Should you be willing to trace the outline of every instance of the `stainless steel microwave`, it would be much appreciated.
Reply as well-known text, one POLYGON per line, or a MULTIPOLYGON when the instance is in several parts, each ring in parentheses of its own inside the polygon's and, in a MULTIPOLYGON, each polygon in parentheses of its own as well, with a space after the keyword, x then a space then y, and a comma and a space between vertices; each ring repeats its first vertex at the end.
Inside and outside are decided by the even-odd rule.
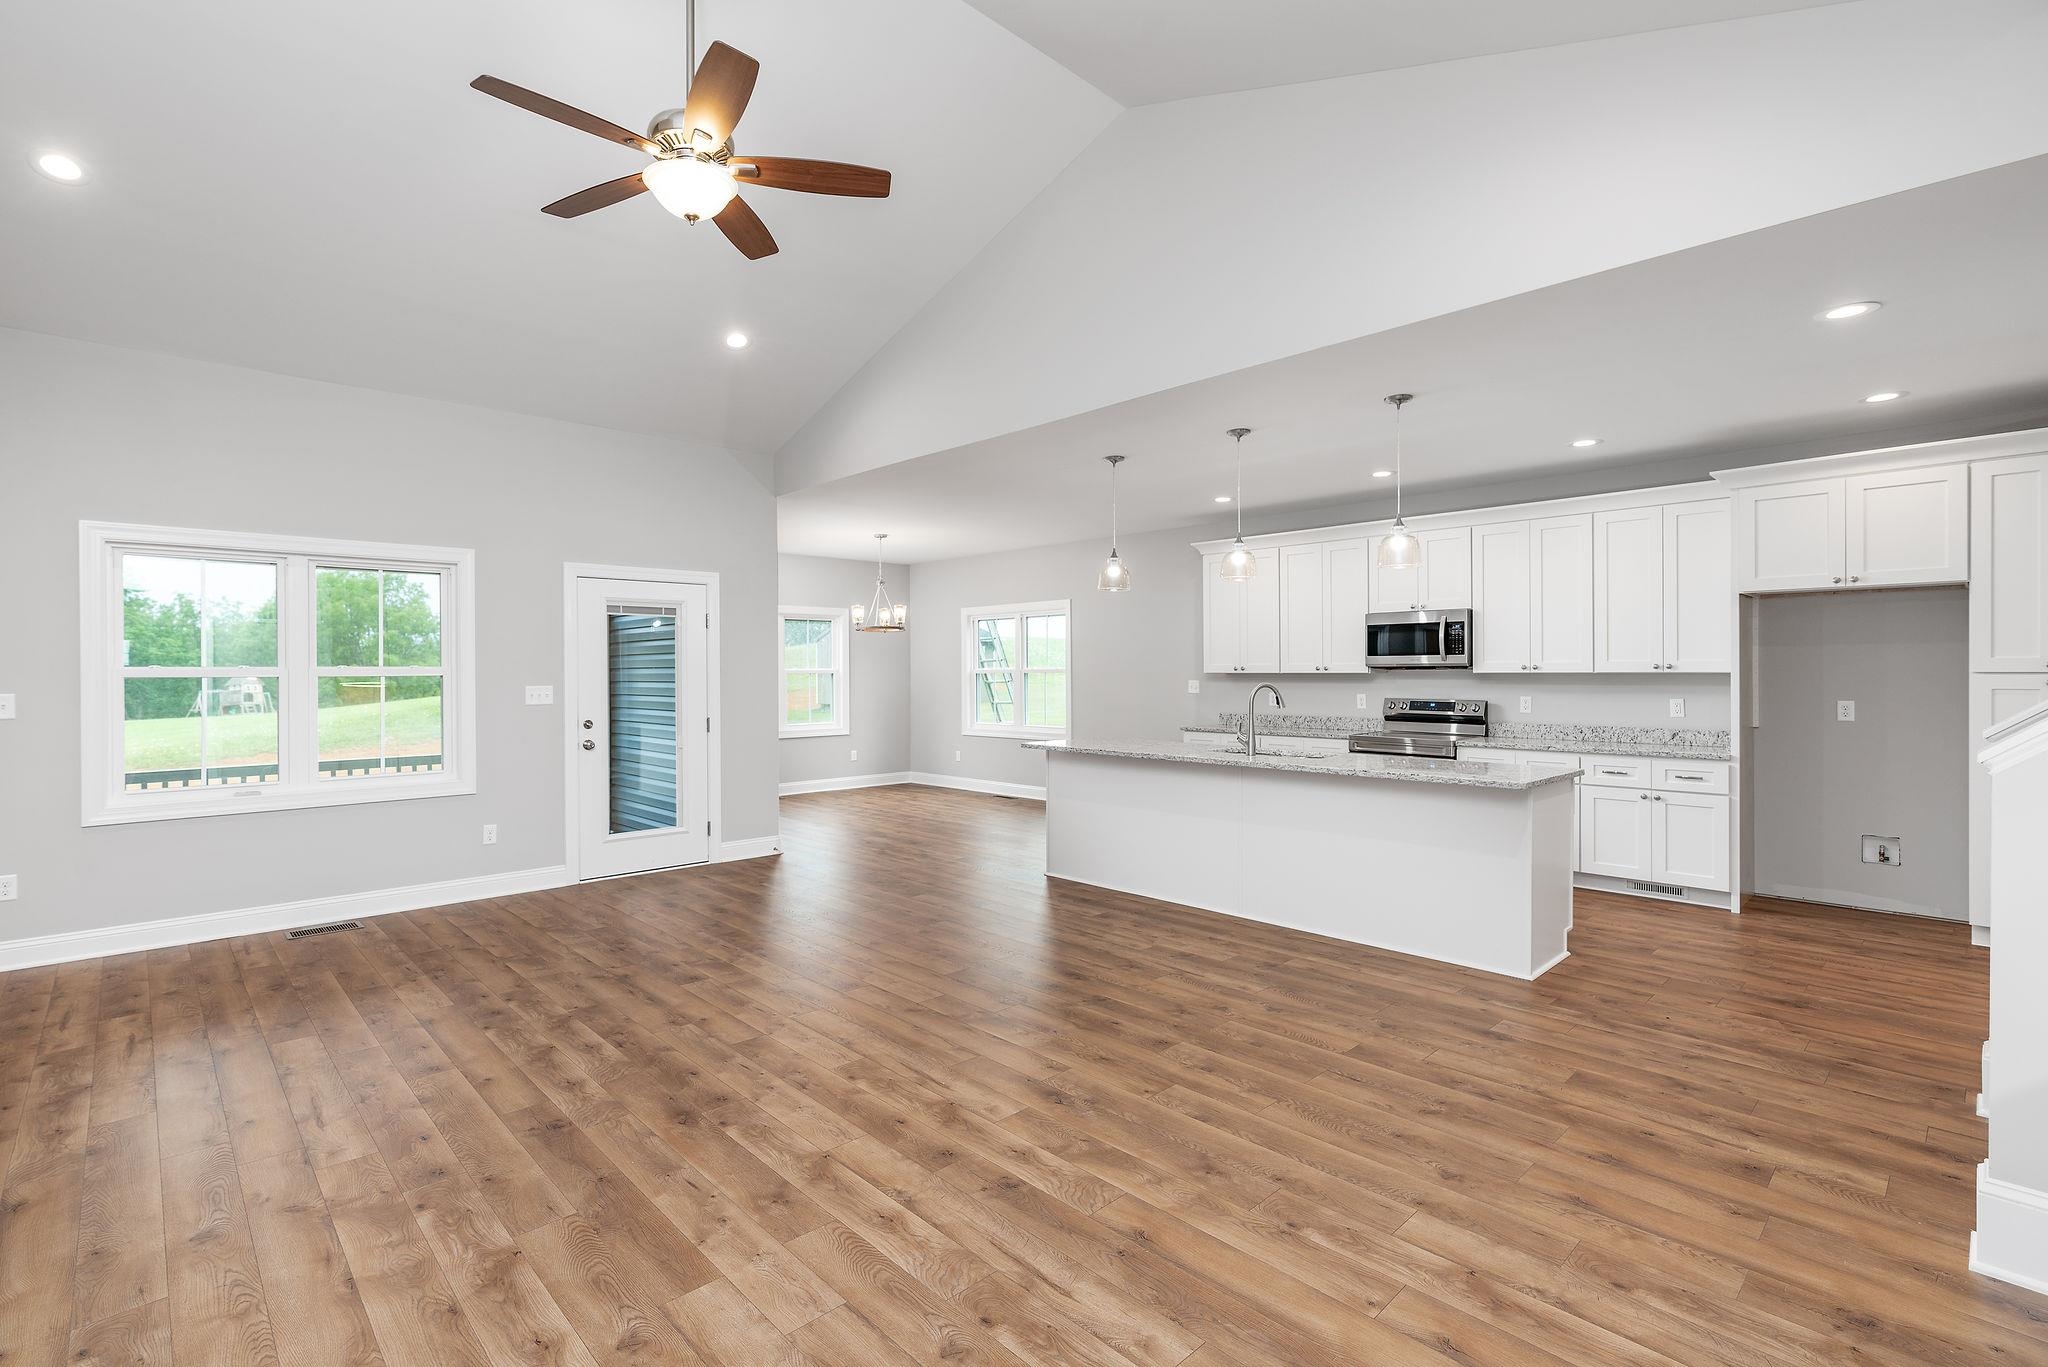
POLYGON ((1366 661, 1370 668, 1471 668, 1471 613, 1469 609, 1421 610, 1368 614, 1365 619, 1366 661))

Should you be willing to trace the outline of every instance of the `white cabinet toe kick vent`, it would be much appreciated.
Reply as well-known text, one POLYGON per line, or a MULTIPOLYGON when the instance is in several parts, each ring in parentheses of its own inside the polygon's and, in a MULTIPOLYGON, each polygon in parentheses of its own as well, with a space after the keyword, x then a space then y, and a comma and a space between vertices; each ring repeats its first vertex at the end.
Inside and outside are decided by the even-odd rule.
POLYGON ((1630 879, 1627 885, 1634 891, 1682 898, 1688 895, 1689 890, 1682 886, 1650 882, 1630 879))

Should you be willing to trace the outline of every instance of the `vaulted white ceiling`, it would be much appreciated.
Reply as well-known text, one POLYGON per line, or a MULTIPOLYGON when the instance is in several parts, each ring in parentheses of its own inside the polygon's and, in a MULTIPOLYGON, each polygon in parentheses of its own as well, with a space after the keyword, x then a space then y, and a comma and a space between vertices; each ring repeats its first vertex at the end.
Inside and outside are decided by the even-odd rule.
POLYGON ((633 128, 681 100, 686 63, 682 0, 370 0, 325 5, 256 0, 8 4, 0 35, 0 324, 360 385, 771 452, 1118 112, 1112 100, 958 0, 701 0, 699 45, 718 37, 761 59, 762 74, 736 140, 743 150, 877 164, 895 173, 893 198, 875 202, 755 190, 747 196, 780 242, 781 254, 749 264, 710 226, 673 219, 647 196, 568 222, 538 212, 560 195, 634 171, 644 158, 467 89, 474 75, 491 73, 633 128), (32 156, 61 148, 90 167, 87 183, 60 187, 33 173, 32 156), (736 327, 754 340, 737 354, 721 342, 736 327))
POLYGON ((1456 0, 1096 0, 967 0, 1126 106, 1409 67, 1495 53, 1563 44, 1835 3, 1842 0, 1456 0))

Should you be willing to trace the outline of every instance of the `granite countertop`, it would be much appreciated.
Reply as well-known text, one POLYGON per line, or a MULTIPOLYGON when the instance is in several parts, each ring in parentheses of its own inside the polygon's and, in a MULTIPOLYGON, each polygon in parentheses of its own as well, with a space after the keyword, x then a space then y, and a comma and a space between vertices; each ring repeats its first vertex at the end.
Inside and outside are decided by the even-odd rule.
MULTIPOLYGON (((1724 730, 1579 724, 1495 723, 1485 739, 1468 742, 1475 746, 1494 749, 1714 761, 1733 760, 1729 733, 1724 730)), ((1340 714, 1277 713, 1260 715, 1261 735, 1343 740, 1354 733, 1378 733, 1383 729, 1379 718, 1340 714)), ((1182 732, 1231 734, 1242 732, 1243 713, 1222 713, 1216 722, 1181 727, 1182 732)))
POLYGON ((1251 768, 1349 778, 1428 783, 1507 790, 1526 790, 1575 777, 1581 770, 1553 765, 1532 765, 1344 753, 1336 756, 1256 755, 1191 747, 1179 742, 1139 740, 1025 742, 1025 748, 1085 755, 1240 768, 1251 768))

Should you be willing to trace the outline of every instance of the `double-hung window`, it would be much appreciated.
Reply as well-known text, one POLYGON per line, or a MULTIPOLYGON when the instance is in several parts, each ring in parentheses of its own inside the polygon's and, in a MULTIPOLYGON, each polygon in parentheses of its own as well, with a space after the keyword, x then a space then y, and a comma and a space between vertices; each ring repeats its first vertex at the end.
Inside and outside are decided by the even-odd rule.
POLYGON ((779 608, 780 671, 780 735, 785 738, 807 736, 836 736, 850 734, 849 609, 784 607, 779 608))
POLYGON ((1070 692, 1069 601, 1053 601, 968 609, 962 614, 964 683, 963 734, 1035 738, 1061 737, 1068 733, 1070 692))
POLYGON ((92 523, 81 524, 82 816, 87 825, 473 792, 472 552, 461 550, 92 523))

